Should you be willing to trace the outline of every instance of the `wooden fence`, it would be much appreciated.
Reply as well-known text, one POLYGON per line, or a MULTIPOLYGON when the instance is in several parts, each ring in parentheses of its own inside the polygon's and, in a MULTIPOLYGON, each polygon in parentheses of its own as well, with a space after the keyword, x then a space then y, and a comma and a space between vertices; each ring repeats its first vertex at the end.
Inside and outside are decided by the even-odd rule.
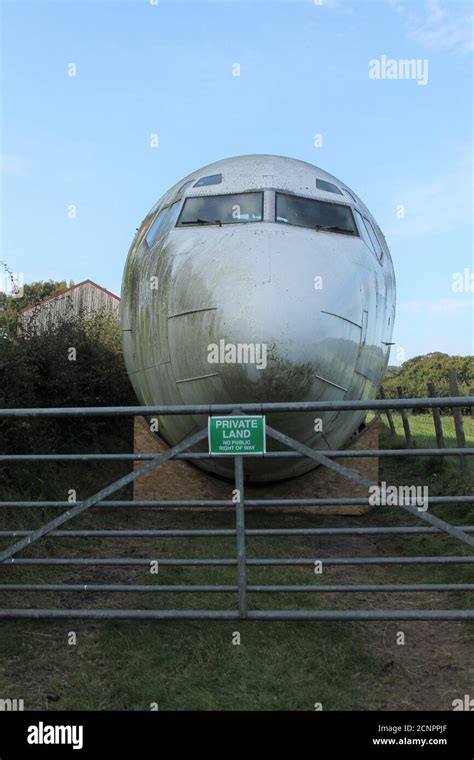
MULTIPOLYGON (((386 418, 389 430, 391 435, 403 434, 407 447, 416 446, 416 434, 412 431, 408 412, 405 408, 399 411, 402 425, 402 431, 398 432, 393 413, 389 408, 383 413, 386 418)), ((433 425, 437 448, 446 448, 445 433, 443 429, 443 419, 447 420, 447 415, 443 415, 439 406, 427 410, 427 417, 432 415, 433 425)), ((453 420, 457 448, 466 448, 466 438, 463 417, 461 408, 451 408, 448 416, 453 420)), ((449 373, 449 386, 450 396, 461 396, 455 368, 450 368, 449 373)), ((427 397, 434 398, 439 398, 434 382, 429 381, 427 385, 427 397)), ((467 457, 459 455, 460 470, 465 473, 467 466, 467 457)), ((402 386, 397 386, 397 394, 399 398, 407 398, 402 386)), ((379 394, 380 399, 386 398, 384 389, 382 385, 379 394)), ((470 411, 470 420, 474 420, 474 405, 470 411)), ((470 395, 474 397, 474 387, 470 387, 470 395)))

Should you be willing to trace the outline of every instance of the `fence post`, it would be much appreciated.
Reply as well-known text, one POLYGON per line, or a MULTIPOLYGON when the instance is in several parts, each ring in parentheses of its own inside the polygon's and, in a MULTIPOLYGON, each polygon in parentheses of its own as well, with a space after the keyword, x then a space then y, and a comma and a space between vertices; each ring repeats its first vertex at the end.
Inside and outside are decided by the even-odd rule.
MULTIPOLYGON (((460 449, 465 447, 465 436, 463 427, 462 412, 460 407, 453 407, 453 414, 456 436, 457 445, 460 449)), ((450 396, 460 396, 459 391, 456 372, 454 368, 449 368, 449 378, 450 396)), ((461 471, 466 471, 466 458, 462 454, 459 458, 461 471)))
MULTIPOLYGON (((472 406, 471 409, 471 416, 473 420, 474 418, 474 406, 472 406)), ((471 387, 470 390, 470 395, 473 396, 474 396, 474 387, 471 387)))
MULTIPOLYGON (((411 447, 412 440, 407 411, 405 408, 400 409, 405 437, 407 445, 411 447)), ((403 397, 403 391, 401 386, 397 386, 397 393, 399 398, 402 399, 403 397)))
MULTIPOLYGON (((442 425, 440 410, 438 407, 433 407, 432 410, 435 432, 436 436, 437 448, 445 448, 445 444, 442 425)), ((429 381, 427 384, 428 396, 434 399, 437 395, 437 393, 433 382, 429 381)))
MULTIPOLYGON (((396 430, 390 409, 386 408, 388 409, 385 410, 387 419, 391 434, 396 436, 396 430)), ((383 386, 381 386, 380 391, 380 398, 385 400, 385 396, 383 386)))

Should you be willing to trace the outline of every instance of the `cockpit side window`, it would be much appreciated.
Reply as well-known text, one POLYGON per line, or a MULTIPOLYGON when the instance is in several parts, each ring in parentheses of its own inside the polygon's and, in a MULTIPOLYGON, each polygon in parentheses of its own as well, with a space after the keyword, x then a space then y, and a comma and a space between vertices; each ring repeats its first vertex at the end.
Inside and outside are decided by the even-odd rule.
POLYGON ((375 224, 375 232, 376 234, 382 249, 382 257, 384 253, 389 255, 389 251, 386 239, 382 231, 378 226, 379 225, 375 224))
POLYGON ((358 204, 359 202, 358 198, 356 197, 354 193, 349 190, 348 188, 344 188, 344 190, 355 203, 358 204))
POLYGON ((373 227, 370 221, 364 217, 362 217, 364 223, 367 229, 368 234, 371 240, 373 249, 374 249, 378 259, 382 259, 383 250, 373 227))
POLYGON ((359 235, 350 206, 285 194, 276 192, 276 200, 275 221, 282 223, 310 228, 322 231, 346 234, 355 236, 359 235))
POLYGON ((165 236, 174 225, 180 209, 180 201, 176 201, 175 203, 160 210, 148 231, 146 235, 145 240, 149 248, 151 248, 161 239, 165 236))
POLYGON ((250 192, 236 194, 207 196, 201 197, 187 197, 177 223, 177 227, 184 226, 219 225, 246 222, 244 223, 263 221, 263 192, 250 192))
POLYGON ((383 249, 372 225, 370 221, 364 217, 356 210, 354 210, 359 226, 361 236, 364 241, 380 261, 383 254, 383 249))
POLYGON ((179 189, 177 194, 180 198, 186 190, 193 185, 193 180, 190 180, 182 185, 179 189))

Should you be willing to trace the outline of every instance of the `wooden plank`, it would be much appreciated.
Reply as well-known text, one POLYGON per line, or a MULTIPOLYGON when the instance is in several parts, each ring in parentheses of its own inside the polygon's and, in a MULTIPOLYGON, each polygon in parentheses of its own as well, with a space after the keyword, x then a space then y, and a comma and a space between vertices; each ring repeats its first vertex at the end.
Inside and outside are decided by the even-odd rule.
MULTIPOLYGON (((456 435, 457 445, 460 449, 465 447, 465 436, 464 432, 461 407, 453 407, 453 415, 456 435)), ((449 379, 450 395, 455 396, 460 396, 457 380, 456 372, 454 368, 449 368, 449 379)), ((461 471, 466 471, 466 457, 462 455, 459 458, 461 471)))
MULTIPOLYGON (((396 435, 396 429, 393 420, 392 414, 390 410, 391 409, 386 409, 386 415, 390 431, 392 435, 396 435)), ((383 386, 380 389, 380 398, 385 400, 385 396, 383 386)))
MULTIPOLYGON (((440 410, 439 408, 433 408, 432 411, 437 444, 437 448, 445 448, 445 444, 443 431, 440 410)), ((437 398, 437 392, 433 382, 429 381, 427 384, 428 397, 437 398)))
POLYGON ((40 332, 46 329, 50 323, 57 324, 82 312, 86 315, 101 312, 109 313, 118 320, 120 319, 120 301, 111 294, 91 283, 87 282, 38 303, 35 307, 20 314, 18 318, 19 332, 30 329, 40 332))
MULTIPOLYGON (((406 409, 400 409, 403 426, 407 446, 412 446, 412 439, 408 416, 406 409)), ((401 386, 397 386, 397 394, 400 399, 404 398, 403 391, 401 386)))

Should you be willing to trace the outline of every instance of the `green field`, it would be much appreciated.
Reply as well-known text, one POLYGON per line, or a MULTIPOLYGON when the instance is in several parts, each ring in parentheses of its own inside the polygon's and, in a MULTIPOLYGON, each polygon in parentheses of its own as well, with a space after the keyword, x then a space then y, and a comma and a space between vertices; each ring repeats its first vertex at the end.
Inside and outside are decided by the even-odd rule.
MULTIPOLYGON (((3 698, 24 698, 26 709, 148 709, 156 702, 161 710, 258 709, 314 710, 317 702, 326 710, 381 709, 451 709, 451 701, 469 690, 468 660, 473 638, 472 624, 453 623, 315 622, 204 622, 28 621, 0 621, 0 693, 3 698), (406 632, 406 646, 396 646, 396 634, 406 632), (77 644, 67 643, 70 632, 77 634, 77 644), (240 645, 235 645, 235 632, 240 632, 240 645)), ((248 539, 248 555, 264 557, 467 554, 470 549, 448 536, 397 536, 383 537, 253 537, 248 539)), ((21 556, 125 556, 224 557, 236 556, 233 538, 181 538, 169 539, 45 539, 21 556)), ((249 583, 474 582, 473 572, 469 565, 374 566, 328 567, 324 577, 314 575, 312 567, 250 568, 249 583)), ((156 577, 146 568, 58 568, 17 566, 3 569, 3 582, 204 583, 235 583, 234 568, 162 568, 156 577)), ((473 597, 456 593, 380 593, 252 594, 248 600, 252 608, 425 608, 473 607, 473 597)), ((1 606, 236 608, 235 593, 209 595, 138 593, 51 593, 3 592, 1 606)), ((395 484, 429 484, 431 495, 472 493, 473 468, 461 476, 458 458, 406 457, 380 460, 380 479, 395 484)), ((88 512, 67 528, 233 527, 234 514, 120 510, 88 512)), ((60 499, 73 483, 80 499, 121 474, 124 466, 117 462, 111 467, 51 465, 45 477, 44 468, 28 467, 29 497, 60 499)), ((392 508, 375 508, 370 514, 354 517, 252 512, 247 515, 247 527, 330 527, 418 524, 417 518, 392 508)), ((2 513, 2 528, 37 526, 58 512, 19 510, 2 513)), ((432 510, 455 524, 474 524, 473 506, 449 505, 432 510)), ((410 418, 417 447, 435 446, 428 432, 422 415, 410 418)), ((402 436, 391 437, 385 424, 381 426, 380 447, 403 448, 402 436)), ((129 439, 109 441, 108 450, 131 450, 129 439)), ((474 444, 472 420, 465 420, 467 445, 474 444)), ((444 420, 447 445, 456 445, 449 434, 448 420, 444 420)), ((20 498, 14 490, 3 498, 20 498)), ((6 546, 13 539, 1 539, 6 546)))
MULTIPOLYGON (((421 448, 432 448, 436 447, 436 439, 432 414, 409 414, 408 419, 411 433, 414 439, 416 447, 421 448)), ((444 438, 446 447, 457 447, 454 421, 452 416, 442 415, 441 420, 444 438)), ((474 417, 463 416, 463 424, 466 446, 474 446, 474 417)), ((392 413, 393 422, 394 422, 397 434, 400 438, 404 438, 404 432, 402 419, 400 413, 392 413)))

